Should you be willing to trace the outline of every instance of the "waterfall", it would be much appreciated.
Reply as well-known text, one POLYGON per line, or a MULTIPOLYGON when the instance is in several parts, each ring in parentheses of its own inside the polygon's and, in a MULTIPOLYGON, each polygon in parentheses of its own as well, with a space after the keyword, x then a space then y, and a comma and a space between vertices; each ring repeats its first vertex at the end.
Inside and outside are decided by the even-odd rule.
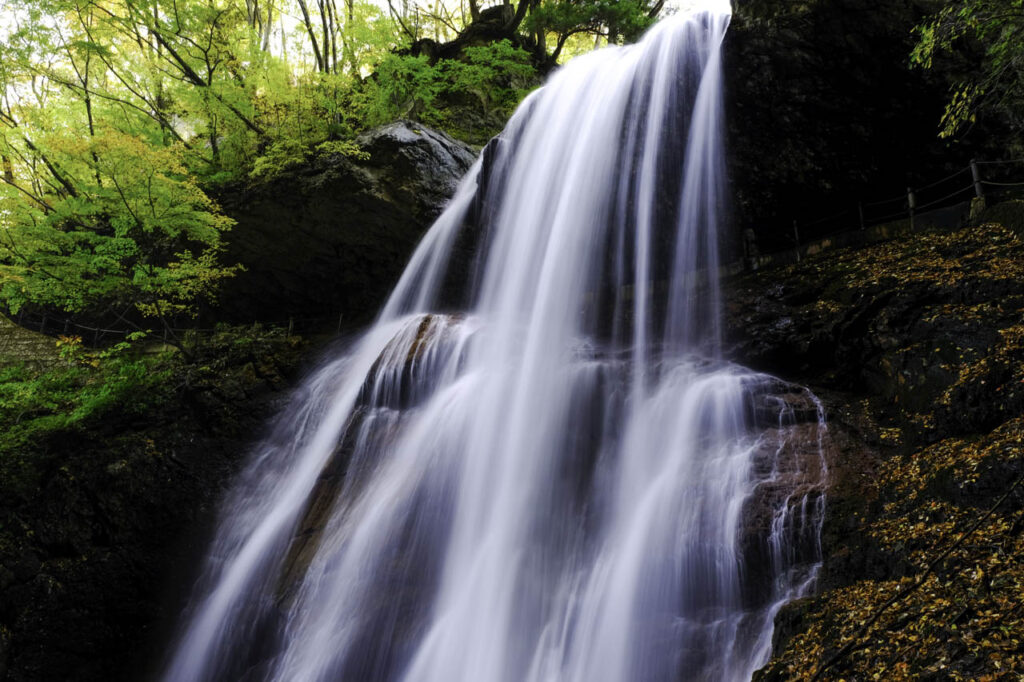
POLYGON ((486 150, 422 242, 377 322, 341 356, 324 366, 299 389, 224 504, 221 521, 164 677, 170 682, 224 681, 587 682, 748 679, 769 657, 774 615, 783 604, 811 590, 820 557, 818 542, 824 499, 824 424, 817 400, 802 388, 735 366, 722 357, 719 323, 718 228, 723 210, 720 48, 729 20, 727 1, 659 21, 636 46, 605 48, 574 60, 525 100, 504 131, 486 150))

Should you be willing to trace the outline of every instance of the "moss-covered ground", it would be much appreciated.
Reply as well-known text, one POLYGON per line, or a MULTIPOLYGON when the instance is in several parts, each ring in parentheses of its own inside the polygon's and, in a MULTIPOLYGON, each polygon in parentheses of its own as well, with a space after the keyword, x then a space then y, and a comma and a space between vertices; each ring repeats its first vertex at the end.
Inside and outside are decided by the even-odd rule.
POLYGON ((191 343, 189 355, 130 347, 91 352, 72 339, 58 340, 63 360, 47 368, 10 366, 0 369, 0 679, 11 682, 143 680, 159 660, 168 633, 159 630, 173 621, 180 601, 166 591, 170 577, 182 578, 202 541, 219 495, 295 376, 306 342, 278 330, 226 327, 191 343))

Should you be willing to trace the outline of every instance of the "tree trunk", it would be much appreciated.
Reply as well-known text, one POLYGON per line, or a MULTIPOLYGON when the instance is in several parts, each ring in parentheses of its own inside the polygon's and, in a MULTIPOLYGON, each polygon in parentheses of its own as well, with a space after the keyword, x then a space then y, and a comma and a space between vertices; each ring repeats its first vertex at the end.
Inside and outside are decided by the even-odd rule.
POLYGON ((308 7, 305 0, 297 0, 303 16, 304 23, 311 41, 312 46, 317 65, 319 71, 324 72, 324 63, 313 26, 310 17, 308 7))
POLYGON ((332 62, 331 73, 338 73, 338 62, 337 41, 338 27, 336 6, 334 0, 327 0, 329 12, 330 36, 331 51, 332 57, 332 62))
POLYGON ((15 181, 14 171, 12 162, 9 156, 5 155, 0 155, 0 162, 2 165, 4 181, 10 185, 14 185, 15 181))
POLYGON ((344 57, 347 62, 354 78, 360 78, 359 70, 355 55, 355 51, 350 38, 345 36, 350 35, 354 22, 354 0, 345 0, 346 8, 346 16, 345 31, 343 35, 343 50, 345 53, 344 57))
POLYGON ((263 52, 269 52, 270 46, 270 41, 273 23, 273 3, 268 1, 267 8, 267 19, 264 28, 261 44, 261 48, 263 52))
MULTIPOLYGON (((520 0, 519 4, 516 9, 510 21, 504 26, 504 30, 510 34, 516 32, 531 9, 539 4, 539 0, 520 0)), ((504 6, 511 6, 511 0, 503 0, 504 6)))

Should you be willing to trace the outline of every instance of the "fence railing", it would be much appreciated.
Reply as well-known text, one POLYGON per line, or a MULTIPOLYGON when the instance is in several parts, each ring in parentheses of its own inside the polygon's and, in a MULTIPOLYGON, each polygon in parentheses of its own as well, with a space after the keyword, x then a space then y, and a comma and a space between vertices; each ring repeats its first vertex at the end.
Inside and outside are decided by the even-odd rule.
MULTIPOLYGON (((52 336, 79 336, 86 345, 100 347, 120 341, 131 334, 140 330, 135 326, 113 324, 98 326, 83 323, 71 317, 52 314, 21 311, 8 317, 21 327, 52 336)), ((284 330, 286 335, 333 332, 339 335, 343 329, 344 315, 337 314, 318 317, 291 317, 286 321, 253 321, 250 325, 258 324, 263 327, 284 330)), ((189 335, 208 335, 216 333, 224 328, 195 326, 185 327, 172 325, 166 326, 155 326, 149 334, 153 340, 162 339, 166 342, 180 339, 189 335)))
MULTIPOLYGON (((792 246, 798 247, 811 241, 828 237, 841 232, 871 227, 904 219, 913 221, 924 214, 949 208, 977 199, 985 200, 994 194, 1005 193, 1016 188, 1024 188, 1024 159, 994 161, 972 160, 970 164, 946 176, 919 187, 907 187, 905 192, 877 200, 860 202, 835 213, 808 221, 793 221, 792 232, 788 240, 792 246)), ((750 247, 745 243, 745 252, 750 247)))

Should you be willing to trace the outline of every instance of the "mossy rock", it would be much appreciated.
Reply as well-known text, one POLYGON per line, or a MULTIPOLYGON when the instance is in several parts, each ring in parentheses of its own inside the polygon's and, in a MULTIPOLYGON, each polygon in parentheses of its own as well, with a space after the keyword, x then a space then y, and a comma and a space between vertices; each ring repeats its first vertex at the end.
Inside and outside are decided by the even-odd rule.
POLYGON ((1012 230, 1020 235, 1024 235, 1024 200, 1012 200, 996 204, 984 210, 978 218, 982 223, 998 223, 1012 230))

